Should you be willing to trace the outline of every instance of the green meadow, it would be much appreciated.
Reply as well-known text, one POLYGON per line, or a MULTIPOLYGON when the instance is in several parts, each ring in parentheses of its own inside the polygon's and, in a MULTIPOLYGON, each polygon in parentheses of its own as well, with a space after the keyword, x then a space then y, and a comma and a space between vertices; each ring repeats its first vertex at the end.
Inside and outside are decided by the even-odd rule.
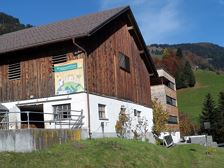
POLYGON ((211 93, 213 97, 216 102, 218 101, 218 95, 220 91, 224 91, 224 76, 223 74, 219 74, 219 75, 214 72, 208 71, 198 70, 194 72, 197 81, 195 87, 178 90, 177 94, 178 100, 178 105, 179 111, 183 112, 189 116, 194 122, 198 122, 199 118, 202 108, 203 101, 206 94, 211 93))
POLYGON ((48 149, 29 153, 18 153, 8 152, 0 153, 0 164, 2 168, 16 168, 14 167, 23 168, 188 168, 192 167, 199 168, 221 168, 224 164, 224 150, 219 148, 213 148, 207 149, 203 146, 190 144, 191 145, 179 145, 168 148, 151 144, 144 142, 114 138, 115 139, 107 139, 85 140, 78 142, 69 143, 60 145, 56 145, 48 149), (206 154, 207 151, 211 151, 209 155, 206 154))

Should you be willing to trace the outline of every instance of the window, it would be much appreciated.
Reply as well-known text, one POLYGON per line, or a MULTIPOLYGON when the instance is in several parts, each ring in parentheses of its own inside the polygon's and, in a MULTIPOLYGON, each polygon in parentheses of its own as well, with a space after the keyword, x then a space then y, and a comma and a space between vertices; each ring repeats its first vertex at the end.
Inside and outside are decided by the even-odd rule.
POLYGON ((176 100, 168 96, 166 96, 167 105, 168 104, 174 106, 176 106, 176 100))
POLYGON ((160 77, 162 84, 166 85, 168 87, 173 90, 175 90, 175 83, 174 83, 165 77, 160 77))
POLYGON ((20 79, 21 75, 21 69, 20 62, 16 63, 10 64, 8 66, 8 78, 9 80, 13 80, 20 79))
POLYGON ((178 124, 177 117, 178 116, 173 116, 169 115, 168 120, 168 124, 178 124))
POLYGON ((137 117, 140 118, 141 116, 141 111, 137 111, 137 117))
POLYGON ((134 116, 140 117, 141 115, 141 111, 139 111, 135 109, 134 110, 134 116))
POLYGON ((105 112, 106 108, 106 105, 100 104, 98 104, 98 107, 99 119, 106 119, 106 110, 105 112))
POLYGON ((122 53, 120 51, 119 53, 119 64, 120 68, 128 72, 130 72, 130 62, 129 57, 128 57, 122 53))
POLYGON ((139 111, 135 109, 134 110, 134 116, 138 117, 137 118, 137 120, 140 124, 141 120, 141 111, 139 111))
POLYGON ((175 90, 175 86, 173 82, 168 82, 167 86, 173 90, 175 90))
POLYGON ((138 110, 134 109, 134 116, 137 116, 137 111, 138 110))
POLYGON ((62 54, 64 55, 58 55, 52 56, 52 69, 54 73, 54 64, 62 63, 67 61, 67 57, 66 54, 62 54))
POLYGON ((71 104, 63 104, 61 105, 54 105, 53 107, 54 115, 56 120, 66 119, 70 119, 71 117, 71 104))

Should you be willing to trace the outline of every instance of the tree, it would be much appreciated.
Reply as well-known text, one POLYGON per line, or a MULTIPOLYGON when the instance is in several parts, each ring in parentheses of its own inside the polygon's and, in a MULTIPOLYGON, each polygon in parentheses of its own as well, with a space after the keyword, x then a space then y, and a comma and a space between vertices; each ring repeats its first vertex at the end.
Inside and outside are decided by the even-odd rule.
POLYGON ((159 137, 161 132, 166 131, 166 126, 168 119, 168 113, 164 110, 162 106, 157 100, 153 100, 152 102, 153 114, 153 133, 159 137))
POLYGON ((192 70, 190 63, 187 61, 186 62, 183 70, 184 80, 183 82, 185 83, 186 87, 187 86, 193 87, 195 84, 195 77, 192 70))
POLYGON ((176 72, 175 77, 176 81, 176 85, 177 89, 189 87, 189 86, 192 87, 194 86, 196 82, 195 77, 190 64, 187 60, 184 65, 183 63, 184 66, 179 65, 179 66, 176 72))
POLYGON ((183 56, 181 48, 178 48, 176 52, 176 57, 180 59, 184 57, 183 56))
POLYGON ((194 86, 196 82, 194 74, 192 70, 192 68, 189 62, 187 60, 186 67, 188 78, 188 83, 189 85, 187 86, 193 87, 194 86))
POLYGON ((128 115, 125 113, 126 109, 125 108, 121 108, 121 110, 119 114, 119 117, 116 123, 115 128, 116 132, 118 137, 123 138, 124 138, 128 130, 128 123, 130 119, 128 115))
POLYGON ((179 121, 180 133, 182 137, 185 136, 193 135, 194 134, 198 133, 198 125, 192 122, 187 115, 181 112, 179 112, 179 121))
POLYGON ((144 117, 142 117, 138 116, 137 119, 136 125, 130 126, 132 127, 131 130, 133 134, 133 138, 136 140, 145 140, 146 138, 146 136, 148 132, 148 120, 144 117))
POLYGON ((33 26, 29 24, 25 25, 21 23, 20 23, 19 19, 16 18, 1 12, 0 13, 0 35, 7 33, 13 32, 16 31, 21 30, 23 29, 32 27, 33 26))
POLYGON ((186 82, 185 81, 185 76, 183 72, 183 68, 181 67, 179 67, 175 75, 176 84, 176 88, 178 89, 182 88, 186 88, 187 86, 186 82))
POLYGON ((219 94, 219 98, 217 108, 215 107, 215 103, 210 94, 207 94, 204 101, 203 105, 202 114, 200 118, 201 128, 201 132, 206 132, 211 134, 212 135, 214 140, 219 143, 223 143, 224 141, 224 92, 220 92, 219 94), (203 123, 205 122, 210 122, 210 127, 211 125, 210 131, 206 131, 204 128, 203 123))
POLYGON ((224 92, 220 92, 219 95, 218 105, 217 108, 215 116, 214 132, 215 136, 214 134, 214 139, 219 143, 223 143, 224 141, 224 92))
POLYGON ((163 59, 168 57, 169 53, 168 47, 167 49, 166 47, 163 51, 163 55, 162 53, 163 57, 163 59))
POLYGON ((144 117, 145 116, 141 117, 139 112, 138 116, 132 116, 133 114, 133 110, 130 110, 130 111, 124 108, 121 108, 121 110, 119 114, 119 117, 116 123, 115 128, 116 132, 118 137, 123 138, 133 138, 137 140, 145 140, 148 132, 148 120, 144 117))
MULTIPOLYGON (((209 130, 206 130, 204 127, 204 122, 210 122, 211 130, 214 130, 215 129, 215 125, 216 121, 215 122, 216 108, 215 101, 213 99, 210 93, 208 93, 205 98, 203 103, 202 112, 200 118, 201 132, 204 132, 209 133, 209 130)), ((214 132, 212 132, 210 133, 214 135, 214 132)))

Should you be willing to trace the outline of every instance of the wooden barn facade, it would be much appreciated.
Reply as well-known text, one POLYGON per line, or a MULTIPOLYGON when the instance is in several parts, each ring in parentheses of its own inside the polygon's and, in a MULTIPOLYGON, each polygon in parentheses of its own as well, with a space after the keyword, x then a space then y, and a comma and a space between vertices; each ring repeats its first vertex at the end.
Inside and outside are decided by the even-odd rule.
POLYGON ((150 130, 152 126, 151 94, 150 87, 150 76, 156 76, 158 75, 151 58, 148 52, 143 38, 137 25, 133 15, 129 7, 122 7, 55 23, 43 26, 31 28, 7 34, 0 36, 0 102, 11 111, 16 113, 8 115, 9 125, 10 129, 25 127, 29 119, 30 123, 33 127, 44 128, 69 127, 61 122, 58 125, 56 121, 58 119, 65 121, 78 116, 75 112, 82 112, 83 117, 83 123, 82 128, 87 129, 90 134, 94 137, 101 136, 103 131, 104 136, 115 136, 115 125, 121 108, 126 108, 134 116, 136 111, 147 118, 150 130), (36 112, 25 116, 26 112, 36 112))

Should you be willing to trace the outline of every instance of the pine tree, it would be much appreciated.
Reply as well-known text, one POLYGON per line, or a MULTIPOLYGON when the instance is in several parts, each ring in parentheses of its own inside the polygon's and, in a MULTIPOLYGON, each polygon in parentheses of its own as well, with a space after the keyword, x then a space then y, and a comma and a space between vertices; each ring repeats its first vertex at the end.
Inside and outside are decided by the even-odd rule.
POLYGON ((183 56, 181 48, 178 48, 176 52, 176 57, 181 58, 179 59, 183 58, 183 56))
POLYGON ((220 143, 223 143, 224 141, 224 92, 220 92, 219 95, 218 107, 217 108, 215 118, 216 121, 215 126, 215 140, 220 143))
POLYGON ((189 77, 189 85, 190 87, 194 87, 194 86, 196 82, 196 81, 193 71, 191 69, 191 73, 189 77))
POLYGON ((185 81, 184 83, 185 79, 185 76, 183 72, 182 68, 179 68, 176 73, 175 77, 176 83, 176 88, 178 89, 182 88, 186 88, 187 86, 185 81))
POLYGON ((188 88, 188 86, 193 87, 195 84, 195 77, 190 64, 187 60, 187 62, 186 62, 183 70, 184 80, 183 78, 184 82, 183 80, 184 86, 185 84, 188 88))
MULTIPOLYGON (((201 131, 202 132, 210 133, 209 132, 208 130, 205 130, 204 126, 204 122, 210 122, 211 130, 214 130, 215 128, 215 123, 216 123, 215 119, 216 111, 215 102, 212 97, 210 93, 208 93, 205 98, 203 104, 202 113, 200 117, 201 131)), ((211 134, 214 134, 214 132, 211 132, 211 134)))

